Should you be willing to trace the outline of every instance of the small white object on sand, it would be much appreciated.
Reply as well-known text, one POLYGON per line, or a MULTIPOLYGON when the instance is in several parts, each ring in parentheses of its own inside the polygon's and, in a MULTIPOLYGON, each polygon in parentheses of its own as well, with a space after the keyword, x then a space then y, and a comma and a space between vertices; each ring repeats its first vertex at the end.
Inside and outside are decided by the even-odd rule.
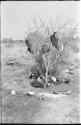
POLYGON ((43 82, 41 78, 39 76, 37 79, 38 82, 43 82))
POLYGON ((63 50, 63 46, 62 44, 62 49, 60 50, 63 50))
POLYGON ((50 87, 51 85, 51 83, 48 83, 47 86, 50 87))
POLYGON ((63 71, 65 72, 69 72, 69 70, 67 69, 65 70, 63 71))
POLYGON ((10 83, 6 82, 3 84, 5 86, 9 84, 10 83))
POLYGON ((26 94, 32 96, 36 93, 31 91, 26 94))
POLYGON ((70 95, 71 94, 71 90, 67 91, 66 95, 70 95))
POLYGON ((50 78, 55 82, 56 82, 56 78, 54 77, 50 78))
POLYGON ((11 90, 11 95, 15 95, 16 93, 16 91, 15 90, 11 90))

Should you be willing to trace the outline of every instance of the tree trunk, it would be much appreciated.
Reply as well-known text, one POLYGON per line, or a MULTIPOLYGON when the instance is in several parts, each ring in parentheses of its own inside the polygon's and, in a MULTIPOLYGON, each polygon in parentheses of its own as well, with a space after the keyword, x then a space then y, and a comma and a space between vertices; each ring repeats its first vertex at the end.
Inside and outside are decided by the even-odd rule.
POLYGON ((46 86, 48 83, 48 66, 46 66, 46 86))

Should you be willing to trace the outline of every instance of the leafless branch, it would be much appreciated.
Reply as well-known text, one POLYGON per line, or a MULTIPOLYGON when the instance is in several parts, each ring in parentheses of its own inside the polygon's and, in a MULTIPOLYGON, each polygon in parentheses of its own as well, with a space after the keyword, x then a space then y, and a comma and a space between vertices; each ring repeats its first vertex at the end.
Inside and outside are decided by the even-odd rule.
POLYGON ((50 38, 50 33, 48 29, 49 29, 47 25, 47 28, 42 20, 43 19, 39 16, 38 16, 42 26, 44 27, 50 38))

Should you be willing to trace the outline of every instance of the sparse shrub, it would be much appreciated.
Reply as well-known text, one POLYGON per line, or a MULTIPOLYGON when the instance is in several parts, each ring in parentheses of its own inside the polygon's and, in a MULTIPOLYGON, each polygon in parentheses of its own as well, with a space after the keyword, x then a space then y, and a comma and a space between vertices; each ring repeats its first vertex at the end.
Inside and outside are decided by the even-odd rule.
MULTIPOLYGON (((63 36, 60 39, 55 39, 58 40, 58 43, 56 43, 55 45, 53 43, 50 43, 51 42, 51 39, 48 39, 48 42, 46 43, 47 40, 47 38, 44 38, 41 35, 38 36, 38 35, 36 35, 37 31, 35 32, 35 34, 32 34, 32 35, 36 35, 36 39, 35 36, 33 36, 33 38, 31 39, 31 41, 33 45, 33 49, 34 49, 34 55, 33 55, 35 59, 36 64, 31 67, 31 72, 36 74, 37 77, 41 75, 44 75, 46 80, 45 82, 47 84, 48 83, 48 78, 49 76, 53 76, 54 75, 54 76, 62 76, 63 77, 63 73, 62 73, 63 69, 67 68, 68 66, 72 64, 72 62, 70 61, 71 63, 69 63, 68 58, 69 57, 69 53, 71 53, 71 48, 70 48, 70 45, 72 44, 71 41, 73 42, 74 41, 73 34, 76 33, 73 31, 73 32, 71 32, 71 34, 68 33, 70 35, 67 35, 63 37, 63 36), (42 53, 42 46, 44 46, 46 44, 46 45, 50 46, 50 51, 47 51, 46 53, 42 53), (43 38, 41 41, 41 37, 43 38), (61 47, 64 47, 61 49, 61 47), (40 38, 39 36, 41 36, 40 38), (33 39, 34 38, 34 39, 33 39)), ((43 24, 46 29, 49 35, 50 38, 50 34, 49 34, 49 28, 47 29, 44 24, 43 24)), ((36 85, 39 84, 37 81, 34 81, 34 83, 31 84, 35 84, 35 82, 36 82, 36 85)), ((40 86, 40 85, 37 85, 40 86)), ((73 30, 74 30, 74 29, 73 30)), ((56 41, 57 42, 57 41, 56 41)), ((44 87, 44 86, 43 87, 44 87)))

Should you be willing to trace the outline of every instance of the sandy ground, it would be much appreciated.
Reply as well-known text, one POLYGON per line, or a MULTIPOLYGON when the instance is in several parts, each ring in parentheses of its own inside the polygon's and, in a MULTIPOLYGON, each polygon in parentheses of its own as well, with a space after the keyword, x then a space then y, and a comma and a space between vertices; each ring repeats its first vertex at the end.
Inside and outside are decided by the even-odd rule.
POLYGON ((26 48, 24 44, 24 43, 20 44, 14 44, 14 46, 9 47, 4 44, 1 45, 1 63, 2 89, 0 93, 0 98, 2 98, 2 103, 0 104, 1 118, 0 118, 2 121, 0 122, 7 123, 46 123, 50 124, 51 123, 55 124, 56 123, 80 123, 79 119, 79 115, 80 111, 79 112, 80 107, 79 96, 80 91, 79 88, 79 71, 78 69, 72 77, 72 79, 71 84, 67 85, 62 85, 51 87, 47 89, 35 88, 30 85, 30 81, 28 78, 29 71, 30 65, 32 65, 34 62, 33 58, 26 54, 26 48), (29 91, 41 92, 60 91, 67 91, 65 90, 70 90, 72 91, 71 95, 66 95, 68 96, 56 99, 48 98, 43 97, 43 99, 36 96, 31 96, 31 97, 25 94, 29 91), (16 64, 11 66, 6 64, 11 61, 15 61, 17 62, 16 64), (16 90, 16 95, 11 95, 10 91, 14 89, 16 90))

